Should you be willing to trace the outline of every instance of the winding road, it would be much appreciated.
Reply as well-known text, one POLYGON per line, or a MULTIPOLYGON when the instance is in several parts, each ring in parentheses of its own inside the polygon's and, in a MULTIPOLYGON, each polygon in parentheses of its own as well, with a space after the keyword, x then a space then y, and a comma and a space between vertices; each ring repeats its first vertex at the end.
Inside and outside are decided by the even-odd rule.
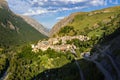
MULTIPOLYGON (((83 57, 84 59, 88 61, 90 61, 96 64, 97 68, 102 72, 105 77, 106 80, 114 80, 112 76, 109 71, 106 70, 102 65, 102 64, 95 60, 99 57, 97 56, 100 56, 102 54, 106 56, 109 60, 111 62, 112 66, 115 70, 118 76, 118 80, 120 80, 120 70, 112 57, 113 56, 108 55, 111 53, 109 49, 110 45, 108 46, 106 46, 103 50, 99 48, 97 48, 100 53, 101 54, 96 54, 95 52, 95 54, 91 56, 86 56, 88 57, 84 56, 83 57)), ((81 69, 79 64, 75 59, 75 62, 79 70, 79 73, 81 77, 81 80, 85 80, 81 69)), ((77 57, 76 53, 74 49, 71 50, 71 51, 74 56, 77 57)))
MULTIPOLYGON (((79 72, 79 74, 81 78, 80 80, 85 80, 83 73, 77 60, 75 58, 75 63, 78 68, 79 72)), ((71 51, 74 56, 77 57, 77 54, 75 50, 73 48, 71 51)))
POLYGON ((8 75, 7 70, 6 71, 2 77, 1 76, 0 80, 7 80, 8 75))
POLYGON ((103 54, 108 57, 112 65, 116 71, 118 76, 118 79, 120 80, 120 71, 116 64, 114 60, 109 54, 111 53, 109 49, 108 50, 109 46, 107 46, 104 51, 99 49, 97 50, 99 50, 101 54, 103 54))
MULTIPOLYGON (((113 56, 108 55, 111 53, 113 53, 109 50, 110 44, 109 46, 105 46, 103 50, 99 48, 97 48, 100 53, 100 54, 96 56, 99 56, 101 54, 105 55, 109 60, 111 63, 117 74, 118 78, 118 80, 120 80, 120 70, 112 57, 113 56)), ((84 60, 85 58, 86 60, 91 61, 96 64, 96 65, 104 75, 107 80, 113 80, 112 77, 112 75, 108 73, 111 73, 107 71, 99 62, 95 61, 94 56, 95 55, 97 54, 94 54, 94 55, 87 57, 84 56, 84 60)), ((96 57, 96 59, 97 59, 97 58, 96 57)))
MULTIPOLYGON (((0 79, 1 80, 7 80, 7 79, 9 75, 8 71, 9 67, 9 64, 6 68, 6 69, 4 73, 0 79)), ((6 63, 6 65, 7 65, 7 64, 6 63)))
POLYGON ((113 80, 111 76, 111 74, 109 74, 109 72, 98 62, 91 58, 87 58, 85 57, 84 59, 92 62, 95 63, 98 68, 104 75, 106 80, 113 80))
POLYGON ((78 62, 76 61, 78 60, 75 60, 75 64, 76 64, 79 70, 79 73, 81 77, 81 80, 85 80, 83 74, 83 73, 78 62))

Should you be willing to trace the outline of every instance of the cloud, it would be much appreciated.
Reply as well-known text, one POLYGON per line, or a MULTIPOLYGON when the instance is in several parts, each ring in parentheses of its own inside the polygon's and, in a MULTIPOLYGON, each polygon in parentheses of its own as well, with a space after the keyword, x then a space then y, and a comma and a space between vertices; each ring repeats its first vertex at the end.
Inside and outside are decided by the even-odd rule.
POLYGON ((103 0, 93 0, 88 4, 91 4, 93 6, 103 6, 105 1, 103 0))
POLYGON ((59 16, 61 17, 57 17, 56 20, 60 20, 65 18, 65 16, 59 16))
MULTIPOLYGON (((110 2, 112 2, 112 0, 109 1, 110 0, 8 0, 9 5, 13 11, 17 12, 24 15, 30 15, 28 16, 36 15, 51 13, 59 12, 64 11, 74 10, 78 9, 82 9, 90 7, 94 7, 99 6, 107 5, 108 1, 110 2)), ((117 1, 114 3, 118 3, 117 1)))
POLYGON ((29 11, 23 14, 24 15, 29 15, 30 16, 43 14, 48 13, 53 13, 66 11, 73 10, 86 8, 88 6, 84 6, 80 7, 81 6, 77 7, 67 8, 65 7, 56 9, 48 8, 50 9, 45 9, 31 10, 32 9, 28 10, 29 11))
POLYGON ((35 10, 37 11, 32 10, 28 10, 28 12, 23 14, 24 15, 29 15, 29 16, 42 14, 49 12, 46 10, 35 10))
POLYGON ((104 5, 113 4, 119 4, 119 0, 105 0, 104 3, 104 5))

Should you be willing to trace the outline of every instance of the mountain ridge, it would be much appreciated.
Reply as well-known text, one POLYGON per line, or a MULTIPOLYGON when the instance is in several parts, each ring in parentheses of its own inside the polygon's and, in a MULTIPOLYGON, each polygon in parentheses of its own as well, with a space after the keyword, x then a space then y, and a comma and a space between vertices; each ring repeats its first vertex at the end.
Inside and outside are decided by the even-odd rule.
POLYGON ((27 24, 29 23, 25 21, 22 17, 18 16, 10 10, 10 9, 6 1, 4 0, 0 0, 0 7, 1 5, 0 12, 0 47, 4 47, 9 46, 18 45, 22 44, 27 43, 41 39, 47 38, 46 37, 46 36, 41 33, 32 26, 33 25, 27 24))
POLYGON ((41 33, 47 36, 48 36, 48 32, 50 31, 41 24, 32 18, 31 18, 27 16, 19 15, 21 17, 29 24, 33 26, 31 27, 33 27, 41 33))
POLYGON ((67 17, 65 17, 65 18, 61 20, 53 26, 53 27, 50 32, 50 35, 51 37, 57 34, 58 36, 58 34, 61 29, 62 28, 66 26, 70 26, 76 29, 74 30, 76 31, 81 29, 81 32, 83 30, 82 27, 84 27, 89 26, 87 27, 92 28, 92 26, 97 27, 98 26, 99 28, 98 23, 99 23, 103 21, 103 22, 107 22, 108 21, 109 23, 107 16, 113 18, 114 18, 114 14, 115 15, 118 13, 115 14, 114 12, 119 12, 120 8, 120 6, 114 6, 116 7, 111 7, 98 10, 87 12, 79 12, 73 13, 67 17), (97 18, 98 16, 97 21, 92 22, 91 18, 92 19, 95 19, 96 16, 97 18), (101 16, 104 15, 102 16, 106 15, 106 17, 100 17, 102 18, 98 17, 99 16, 101 16), (86 20, 86 24, 85 22, 86 20))
POLYGON ((1 7, 8 8, 8 5, 6 0, 0 0, 0 7, 3 8, 1 7))
POLYGON ((41 34, 22 18, 13 13, 9 10, 8 10, 3 7, 4 8, 0 8, 0 80, 2 79, 19 80, 83 80, 81 79, 88 80, 119 80, 120 78, 120 45, 120 7, 116 7, 107 9, 103 9, 102 11, 99 10, 88 13, 81 13, 72 14, 73 18, 69 17, 68 20, 61 21, 63 27, 60 26, 60 29, 55 36, 56 38, 45 39, 45 38, 47 37, 42 34, 41 34), (46 51, 38 50, 35 52, 31 49, 34 48, 39 49, 37 48, 41 46, 43 46, 40 48, 46 49, 45 46, 47 46, 47 50, 46 51), (25 44, 17 48, 16 46, 11 50, 7 49, 12 46, 7 46, 10 45, 22 45, 20 44, 25 44), (37 41, 39 42, 38 43, 38 44, 35 42, 31 45, 31 41, 37 41), (54 44, 54 46, 50 48, 50 44, 54 44), (61 50, 55 51, 55 49, 60 49, 61 47, 61 50), (90 38, 86 40, 85 36, 90 38), (80 38, 79 34, 82 34, 81 38, 80 38), (66 52, 66 48, 70 50, 66 52), (67 43, 68 46, 63 45, 67 43), (74 45, 76 45, 70 47, 69 45, 74 45), (39 39, 43 39, 45 40, 42 40, 38 41, 39 40, 39 39), (27 45, 24 43, 28 42, 28 44, 27 45), (5 50, 2 46, 6 47, 5 50), (81 42, 80 39, 84 39, 81 42))
POLYGON ((73 20, 76 14, 77 15, 79 13, 81 13, 83 12, 80 12, 76 13, 74 13, 70 15, 71 16, 65 17, 65 18, 61 20, 53 26, 53 27, 50 32, 50 36, 53 36, 56 32, 60 30, 60 28, 64 27, 64 26, 73 21, 73 20), (64 24, 63 25, 63 23, 64 23, 64 24))

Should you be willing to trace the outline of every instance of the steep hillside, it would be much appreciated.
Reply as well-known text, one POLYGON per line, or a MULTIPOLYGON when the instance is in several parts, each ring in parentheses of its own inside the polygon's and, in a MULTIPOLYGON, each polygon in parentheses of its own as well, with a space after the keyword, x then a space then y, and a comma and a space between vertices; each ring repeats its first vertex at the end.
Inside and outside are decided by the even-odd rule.
POLYGON ((120 41, 119 43, 120 38, 120 34, 118 34, 119 36, 114 37, 111 41, 107 42, 109 43, 105 45, 100 45, 98 49, 103 50, 99 52, 97 51, 93 53, 95 54, 88 57, 82 58, 84 59, 77 60, 78 64, 80 68, 77 68, 77 66, 76 62, 72 62, 65 65, 59 68, 55 68, 46 70, 43 72, 32 78, 37 80, 42 79, 54 80, 58 79, 67 80, 120 80, 120 63, 119 65, 120 57, 120 41), (106 47, 108 46, 110 45, 110 46, 107 50, 106 47), (46 73, 49 76, 47 77, 46 78, 46 73), (93 56, 97 56, 96 58, 93 56), (78 72, 81 71, 81 73, 78 72), (82 77, 81 74, 83 75, 82 77), (81 78, 83 77, 83 79, 81 78))
POLYGON ((46 36, 42 34, 34 28, 33 29, 32 25, 28 24, 24 19, 19 16, 18 16, 11 11, 8 6, 6 1, 4 0, 0 0, 0 47, 4 47, 22 44, 23 43, 27 43, 31 41, 34 41, 45 38, 46 36))
POLYGON ((45 28, 45 27, 35 20, 29 17, 25 16, 21 16, 23 15, 20 16, 29 24, 41 33, 47 36, 48 36, 49 30, 45 28))
MULTIPOLYGON (((90 53, 92 54, 86 56, 81 54, 82 57, 81 58, 77 58, 70 53, 72 52, 57 52, 51 49, 48 49, 48 50, 44 52, 40 50, 39 52, 35 53, 32 50, 30 46, 26 46, 22 48, 22 51, 18 53, 11 59, 10 64, 10 65, 7 72, 7 76, 4 76, 9 80, 9 79, 18 80, 16 79, 25 80, 57 80, 55 79, 62 80, 119 80, 120 78, 120 63, 119 65, 120 59, 120 27, 113 32, 113 33, 109 35, 104 37, 104 39, 96 44, 96 45, 90 53)), ((8 64, 5 62, 5 58, 7 57, 2 57, 4 63, 1 64, 8 64)), ((77 56, 79 56, 78 53, 77 56)), ((84 46, 86 45, 81 45, 84 46)), ((80 45, 79 43, 78 45, 80 45)), ((87 54, 86 52, 85 54, 87 54)))
MULTIPOLYGON (((80 13, 74 13, 70 15, 71 16, 66 17, 62 20, 61 20, 56 24, 54 26, 50 32, 50 36, 51 36, 56 33, 63 27, 67 25, 69 23, 73 22, 73 20, 75 16, 76 15, 80 13)), ((80 14, 82 14, 81 12, 80 14)))
POLYGON ((92 54, 88 55, 87 54, 86 52, 84 55, 81 54, 83 57, 78 60, 73 60, 69 63, 63 66, 58 68, 54 68, 46 70, 38 75, 33 77, 32 79, 37 79, 35 80, 43 79, 54 80, 58 79, 65 80, 120 80, 120 62, 119 64, 120 58, 120 20, 118 26, 118 27, 115 31, 110 34, 101 38, 103 39, 97 43, 92 49, 90 53, 92 54), (47 74, 47 78, 46 76, 47 74))
MULTIPOLYGON (((76 16, 74 16, 73 21, 60 29, 60 31, 55 35, 61 36, 65 37, 61 37, 46 39, 50 42, 45 41, 41 41, 43 42, 37 46, 39 47, 37 47, 33 45, 26 45, 9 52, 5 52, 1 47, 0 50, 0 80, 120 80, 120 11, 120 7, 114 7, 112 8, 111 8, 95 11, 88 13, 76 13, 76 16), (39 50, 35 52, 33 51, 32 47, 38 48, 42 45, 43 50, 45 47, 45 45, 50 46, 50 44, 58 45, 57 48, 61 48, 59 46, 62 45, 63 47, 61 51, 55 51, 55 49, 51 48, 47 48, 47 50, 45 51, 39 50), (90 38, 90 39, 86 41, 87 40, 80 41, 78 37, 76 36, 80 34, 82 34, 92 38, 90 38), (72 47, 68 47, 69 49, 68 51, 64 51, 65 47, 62 43, 62 42, 66 42, 63 44, 71 44, 76 46, 78 48, 72 47), (80 21, 82 21, 81 25, 76 26, 78 25, 80 21), (90 26, 94 24, 97 23, 95 26, 90 26), (72 36, 64 36, 65 35, 70 35, 72 36), (88 25, 84 23, 89 23, 89 25, 88 25), (83 27, 82 27, 78 27, 82 25, 83 27), (88 27, 84 27, 86 25, 88 27), (54 43, 53 41, 55 41, 55 44, 54 43), (71 25, 76 25, 74 26, 71 25), (71 38, 74 37, 73 39, 71 38), (63 38, 61 39, 58 38, 63 38), (3 53, 8 53, 6 54, 3 53)), ((1 24, 0 28, 2 35, 0 35, 0 37, 2 36, 0 40, 5 39, 2 41, 6 40, 6 42, 11 40, 9 44, 13 43, 12 39, 13 40, 15 41, 20 39, 21 40, 25 40, 27 36, 30 40, 28 33, 29 34, 33 37, 32 34, 26 29, 32 29, 33 32, 33 27, 25 29, 28 24, 24 23, 23 24, 23 19, 19 17, 17 17, 11 12, 8 13, 12 13, 7 15, 6 16, 10 16, 12 15, 12 19, 11 17, 7 18, 5 15, 1 16, 3 19, 0 19, 0 23, 3 20, 1 24), (17 22, 14 22, 14 16, 17 21, 17 22), (6 18, 10 21, 8 23, 6 20, 6 18), (25 37, 23 37, 22 35, 23 32, 25 37), (22 25, 26 25, 23 28, 22 25), (8 26, 5 25, 6 22, 8 26), (13 25, 17 25, 18 26, 13 26, 13 25), (24 30, 26 31, 28 32, 24 32, 24 30), (19 24, 17 24, 18 21, 19 24), (20 33, 21 37, 19 35, 20 33), (17 36, 15 35, 18 34, 17 36)), ((85 38, 85 36, 82 37, 85 38)))
POLYGON ((8 5, 6 1, 4 0, 0 0, 0 8, 4 8, 3 7, 7 9, 8 9, 8 5))
MULTIPOLYGON (((105 32, 105 28, 104 28, 105 26, 104 25, 108 26, 106 28, 110 26, 112 26, 111 24, 114 20, 115 22, 115 18, 117 20, 118 17, 116 16, 120 14, 120 6, 115 6, 117 7, 112 7, 100 10, 98 10, 90 12, 84 12, 74 13, 69 16, 66 18, 57 23, 53 28, 50 33, 51 36, 55 35, 59 36, 70 35, 79 35, 81 34, 91 36, 95 35, 97 36, 101 36, 102 33, 105 32), (70 29, 69 31, 65 31, 68 29, 70 29)), ((117 24, 115 23, 113 23, 113 27, 114 26, 117 24)))

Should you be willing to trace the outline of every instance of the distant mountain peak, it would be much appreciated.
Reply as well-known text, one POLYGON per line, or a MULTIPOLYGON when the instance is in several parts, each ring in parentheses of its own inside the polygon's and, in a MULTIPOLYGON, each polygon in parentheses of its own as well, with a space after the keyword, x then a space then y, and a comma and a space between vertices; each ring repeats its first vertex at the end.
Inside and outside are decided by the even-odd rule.
POLYGON ((11 11, 6 0, 0 0, 0 47, 13 46, 20 45, 22 44, 31 42, 46 38, 46 36, 37 30, 36 29, 32 24, 30 24, 20 16, 11 11))
POLYGON ((31 18, 27 16, 19 15, 21 17, 29 24, 38 31, 43 34, 47 36, 48 36, 48 33, 50 31, 41 24, 32 18, 31 18))

